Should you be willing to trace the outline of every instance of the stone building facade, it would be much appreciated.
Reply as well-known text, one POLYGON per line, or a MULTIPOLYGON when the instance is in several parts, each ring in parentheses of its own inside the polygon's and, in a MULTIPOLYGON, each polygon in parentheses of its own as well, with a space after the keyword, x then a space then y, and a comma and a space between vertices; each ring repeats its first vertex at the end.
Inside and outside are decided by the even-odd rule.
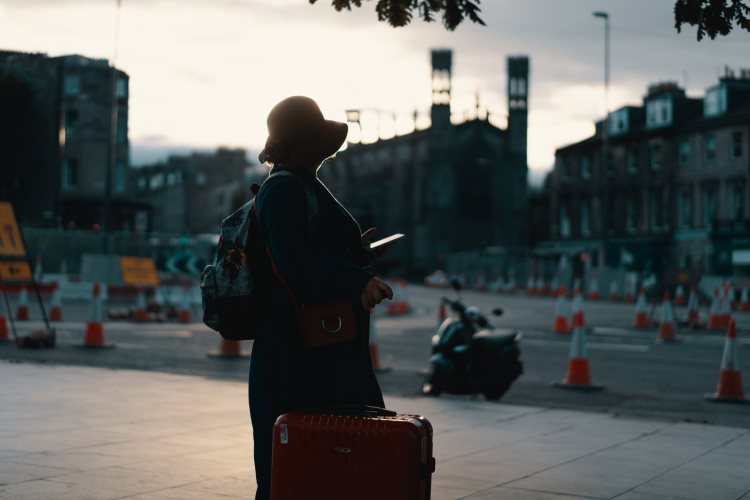
POLYGON ((106 60, 73 55, 49 57, 45 54, 8 51, 0 51, 0 148, 0 160, 3 164, 0 186, 0 198, 12 201, 22 224, 43 227, 90 228, 103 223, 104 200, 108 193, 111 201, 110 224, 113 229, 133 229, 138 215, 144 208, 126 196, 126 180, 129 161, 128 120, 128 96, 129 78, 126 73, 110 66, 106 60), (116 106, 116 123, 113 130, 113 106, 116 106), (114 134, 114 163, 111 158, 114 134))
POLYGON ((674 82, 650 86, 641 106, 626 106, 611 113, 609 120, 608 168, 604 168, 604 123, 598 123, 594 136, 556 150, 556 164, 547 182, 550 207, 551 231, 550 240, 541 244, 540 248, 573 255, 583 253, 591 255, 596 264, 660 273, 668 280, 682 273, 695 277, 705 273, 727 275, 748 272, 750 263, 750 210, 748 206, 748 184, 750 167, 750 70, 735 74, 730 70, 700 98, 689 97, 674 82))
POLYGON ((526 138, 527 132, 529 60, 526 56, 510 57, 507 61, 508 125, 506 129, 496 127, 478 113, 474 119, 458 123, 451 122, 451 93, 452 51, 441 49, 432 51, 432 102, 430 127, 370 144, 351 144, 321 169, 320 175, 358 220, 364 229, 376 225, 380 238, 399 231, 407 236, 390 250, 385 260, 411 271, 428 271, 443 267, 450 253, 496 246, 514 249, 525 249, 528 243, 526 138))

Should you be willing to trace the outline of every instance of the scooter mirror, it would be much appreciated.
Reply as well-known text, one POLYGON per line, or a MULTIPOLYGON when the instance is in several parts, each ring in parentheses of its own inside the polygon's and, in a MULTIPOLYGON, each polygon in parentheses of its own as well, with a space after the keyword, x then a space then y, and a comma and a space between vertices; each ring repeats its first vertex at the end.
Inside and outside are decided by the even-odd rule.
POLYGON ((461 284, 459 280, 455 278, 454 277, 451 281, 451 287, 457 292, 461 290, 461 284))
POLYGON ((501 316, 502 315, 504 311, 500 308, 496 308, 492 310, 492 313, 497 316, 501 316))

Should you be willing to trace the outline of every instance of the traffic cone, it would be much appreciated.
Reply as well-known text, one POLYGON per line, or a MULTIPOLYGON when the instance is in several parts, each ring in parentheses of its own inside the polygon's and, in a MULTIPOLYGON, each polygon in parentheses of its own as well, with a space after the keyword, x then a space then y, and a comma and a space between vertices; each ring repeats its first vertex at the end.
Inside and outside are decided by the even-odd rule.
POLYGON ((688 326, 692 328, 700 328, 700 321, 699 302, 697 294, 696 287, 692 286, 688 301, 687 322, 688 326))
POLYGON ((582 294, 580 288, 574 289, 572 308, 572 313, 571 322, 574 326, 576 322, 577 317, 581 323, 585 323, 583 308, 583 303, 582 294))
POLYGON ((741 292, 741 297, 739 307, 740 312, 750 312, 750 299, 748 296, 748 290, 747 285, 744 285, 741 292))
POLYGON ((374 316, 371 312, 369 320, 369 348, 373 370, 380 373, 390 371, 390 367, 386 367, 381 364, 378 348, 377 335, 375 324, 374 316))
POLYGON ((546 295, 546 293, 544 279, 541 275, 537 279, 535 289, 536 295, 542 296, 546 295))
POLYGON ((681 285, 677 285, 675 293, 675 297, 674 304, 680 306, 685 305, 686 301, 684 291, 684 287, 681 285))
POLYGON ((148 322, 147 305, 145 294, 145 291, 143 287, 138 287, 138 293, 136 299, 136 303, 135 307, 133 311, 133 319, 137 322, 148 322))
POLYGON ((598 285, 597 282, 596 277, 592 277, 591 282, 590 280, 589 292, 588 296, 590 300, 595 301, 599 299, 598 285))
POLYGON ((441 300, 440 304, 438 308, 438 328, 443 323, 447 316, 446 305, 441 300))
POLYGON ((6 341, 10 340, 7 324, 7 322, 5 316, 0 315, 0 341, 6 341))
POLYGON ((558 290, 557 295, 557 299, 555 309, 555 315, 552 330, 555 333, 570 333, 570 326, 568 322, 567 312, 567 303, 566 299, 565 286, 561 285, 558 290))
POLYGON ((720 305, 720 325, 722 330, 728 328, 729 322, 731 319, 731 312, 730 307, 731 299, 729 295, 729 288, 727 285, 724 289, 724 292, 719 303, 720 305))
MULTIPOLYGON (((725 288, 728 298, 727 302, 729 311, 733 311, 737 310, 738 306, 736 299, 736 293, 735 288, 732 282, 729 282, 725 288)), ((728 327, 728 321, 727 324, 728 327)))
POLYGON ((658 340, 665 342, 676 341, 676 331, 672 306, 669 293, 665 291, 661 309, 661 316, 659 324, 658 340))
POLYGON ((609 294, 609 299, 611 302, 615 302, 619 301, 619 295, 617 287, 617 282, 613 279, 611 282, 609 294))
POLYGON ((526 291, 528 295, 534 295, 535 293, 535 279, 531 276, 528 277, 526 291))
POLYGON ((249 354, 243 352, 241 344, 239 341, 229 340, 222 337, 219 349, 218 351, 214 351, 207 353, 207 356, 212 358, 231 359, 240 359, 249 357, 249 354))
POLYGON ((555 295, 558 293, 559 287, 560 286, 558 282, 557 275, 553 274, 552 278, 548 286, 548 294, 551 295, 555 295))
POLYGON ((512 295, 516 293, 517 291, 517 284, 515 278, 516 277, 512 275, 509 279, 507 286, 507 292, 512 295))
POLYGON ((737 341, 736 326, 734 320, 730 319, 727 330, 727 335, 723 353, 719 380, 715 394, 706 394, 705 399, 712 402, 750 403, 750 401, 745 396, 742 387, 739 348, 737 341))
POLYGON ((722 324, 723 320, 721 314, 721 299, 719 295, 719 291, 718 287, 715 287, 712 302, 710 307, 707 328, 713 330, 719 330, 723 329, 722 324))
POLYGON ((83 341, 84 342, 76 347, 97 348, 115 347, 111 344, 106 344, 102 322, 102 304, 100 283, 95 282, 92 289, 92 305, 91 320, 87 323, 83 341))
POLYGON ((17 306, 15 319, 17 320, 24 321, 29 320, 28 297, 28 293, 25 286, 22 286, 20 292, 17 306))
POLYGON ((406 290, 404 280, 397 280, 393 288, 393 292, 394 296, 392 300, 388 302, 386 309, 387 314, 392 315, 401 315, 409 312, 410 308, 408 300, 408 293, 406 290))
POLYGON ((645 290, 642 286, 639 292, 638 297, 635 308, 635 316, 633 326, 636 328, 648 328, 650 325, 648 311, 648 306, 646 301, 645 290))
POLYGON ((636 300, 635 299, 632 280, 626 279, 624 301, 630 303, 634 302, 636 300))
POLYGON ((181 305, 177 312, 177 318, 180 323, 191 323, 191 313, 190 292, 191 290, 189 285, 185 285, 182 294, 181 305))
POLYGON ((587 356, 586 335, 583 318, 583 314, 578 315, 574 315, 573 324, 573 334, 569 356, 567 372, 563 381, 552 384, 556 387, 561 388, 593 391, 594 390, 602 390, 604 386, 592 384, 587 356))
POLYGON ((576 289, 580 290, 581 288, 581 279, 578 275, 574 278, 573 287, 574 292, 576 289))
POLYGON ((59 284, 54 290, 51 299, 51 303, 49 313, 49 321, 62 321, 61 302, 59 284))

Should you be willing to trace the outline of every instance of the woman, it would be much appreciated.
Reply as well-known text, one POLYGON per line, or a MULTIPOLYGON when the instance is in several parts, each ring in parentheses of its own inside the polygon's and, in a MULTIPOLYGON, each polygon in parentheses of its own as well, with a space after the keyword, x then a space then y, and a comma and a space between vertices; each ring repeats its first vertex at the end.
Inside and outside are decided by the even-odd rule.
POLYGON ((392 291, 386 284, 364 268, 386 250, 369 250, 369 239, 374 232, 374 228, 362 234, 356 221, 317 178, 316 173, 323 161, 336 153, 346 139, 347 125, 325 119, 314 100, 297 96, 283 100, 272 109, 267 120, 269 136, 259 161, 273 165, 270 175, 259 191, 256 202, 260 224, 260 242, 267 244, 277 270, 297 300, 303 304, 349 299, 354 307, 358 333, 354 340, 325 347, 310 349, 304 347, 289 291, 275 277, 269 277, 271 299, 270 312, 253 345, 249 382, 249 398, 254 440, 254 451, 257 485, 256 499, 268 498, 270 491, 272 436, 274 423, 278 416, 289 411, 347 404, 366 404, 384 407, 382 393, 373 372, 367 349, 370 310, 385 298, 392 298, 392 291), (317 207, 317 216, 311 220, 311 194, 317 207), (274 175, 285 170, 294 175, 274 175))

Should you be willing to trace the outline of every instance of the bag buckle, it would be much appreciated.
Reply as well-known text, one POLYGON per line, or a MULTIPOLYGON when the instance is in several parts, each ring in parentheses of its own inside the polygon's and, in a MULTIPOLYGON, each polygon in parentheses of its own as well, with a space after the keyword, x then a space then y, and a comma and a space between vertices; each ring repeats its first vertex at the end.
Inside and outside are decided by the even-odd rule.
POLYGON ((342 319, 340 316, 336 316, 335 319, 338 320, 338 324, 336 328, 334 329, 329 329, 326 325, 326 321, 334 318, 325 318, 321 320, 321 325, 324 331, 331 334, 335 334, 339 333, 342 329, 343 323, 342 319))

